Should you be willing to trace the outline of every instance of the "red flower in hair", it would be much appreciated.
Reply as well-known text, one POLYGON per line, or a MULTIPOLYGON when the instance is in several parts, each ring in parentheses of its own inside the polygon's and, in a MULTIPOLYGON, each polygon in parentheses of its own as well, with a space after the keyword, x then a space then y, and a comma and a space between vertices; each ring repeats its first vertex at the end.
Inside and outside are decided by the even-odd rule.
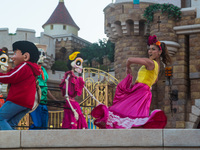
POLYGON ((0 51, 3 51, 1 52, 6 53, 4 50, 0 49, 0 51))
POLYGON ((150 45, 154 44, 158 41, 156 35, 152 35, 154 36, 149 36, 148 41, 148 45, 150 45))
POLYGON ((152 35, 154 36, 149 36, 148 40, 148 44, 149 46, 155 44, 160 47, 158 48, 161 50, 162 50, 161 43, 162 42, 158 41, 156 35, 152 35))

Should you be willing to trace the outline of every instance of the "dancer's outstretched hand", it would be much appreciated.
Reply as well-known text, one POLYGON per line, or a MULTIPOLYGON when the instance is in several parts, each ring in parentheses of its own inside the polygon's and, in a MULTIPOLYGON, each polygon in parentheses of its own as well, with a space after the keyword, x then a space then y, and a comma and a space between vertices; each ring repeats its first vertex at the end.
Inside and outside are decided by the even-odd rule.
POLYGON ((127 75, 130 74, 132 75, 132 71, 130 66, 131 64, 130 59, 131 58, 127 59, 126 64, 126 73, 127 75))
POLYGON ((128 74, 132 74, 132 71, 130 66, 127 66, 126 68, 126 72, 127 76, 128 74))

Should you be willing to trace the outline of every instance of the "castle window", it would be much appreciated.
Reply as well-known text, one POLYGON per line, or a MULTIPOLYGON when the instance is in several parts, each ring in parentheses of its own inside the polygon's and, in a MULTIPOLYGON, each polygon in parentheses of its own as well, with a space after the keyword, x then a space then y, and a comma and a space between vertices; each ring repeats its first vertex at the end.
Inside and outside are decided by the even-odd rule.
POLYGON ((122 5, 122 13, 124 13, 124 5, 122 5))
POLYGON ((66 25, 63 25, 63 30, 66 30, 66 25))
POLYGON ((50 29, 53 30, 53 25, 52 26, 51 24, 50 29))

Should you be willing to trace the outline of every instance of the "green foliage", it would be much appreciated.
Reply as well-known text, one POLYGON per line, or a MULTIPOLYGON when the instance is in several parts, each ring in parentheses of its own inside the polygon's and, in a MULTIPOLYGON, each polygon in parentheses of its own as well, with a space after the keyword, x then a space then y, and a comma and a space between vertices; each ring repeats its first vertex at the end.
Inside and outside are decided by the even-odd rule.
POLYGON ((161 10, 162 15, 164 13, 168 13, 168 18, 176 18, 174 19, 179 20, 181 17, 181 12, 179 7, 175 6, 172 4, 153 4, 155 5, 151 5, 145 9, 143 16, 146 18, 148 23, 152 22, 154 18, 154 13, 160 10, 161 10))
POLYGON ((107 71, 110 69, 108 65, 101 65, 97 67, 94 67, 94 68, 102 70, 107 71))
POLYGON ((115 48, 115 44, 114 44, 110 41, 107 42, 108 55, 108 59, 112 62, 114 62, 114 56, 115 48))
POLYGON ((109 60, 112 62, 114 61, 114 50, 115 46, 113 42, 112 44, 111 42, 106 40, 106 39, 102 40, 99 40, 99 43, 94 43, 89 46, 85 47, 80 50, 81 54, 82 55, 84 60, 87 60, 88 66, 89 64, 92 68, 92 60, 95 59, 99 64, 103 64, 103 56, 106 56, 107 55, 109 60))
POLYGON ((58 60, 56 61, 54 61, 56 62, 52 65, 51 70, 64 71, 68 71, 69 70, 67 66, 67 62, 66 61, 58 60))
POLYGON ((16 35, 16 33, 9 33, 9 35, 12 35, 10 36, 15 35, 16 35))
MULTIPOLYGON (((92 67, 92 60, 95 59, 100 65, 100 69, 104 70, 108 69, 108 66, 101 65, 103 64, 103 57, 107 55, 109 60, 112 62, 114 62, 114 51, 115 47, 114 43, 111 42, 106 40, 107 39, 102 39, 104 40, 99 40, 99 43, 94 43, 81 49, 80 51, 82 56, 84 60, 87 60, 88 65, 92 67)), ((68 71, 69 69, 67 67, 67 61, 60 60, 56 60, 52 67, 51 68, 52 70, 63 71, 68 71)), ((64 57, 65 50, 64 48, 60 48, 62 49, 60 50, 63 54, 64 57)))

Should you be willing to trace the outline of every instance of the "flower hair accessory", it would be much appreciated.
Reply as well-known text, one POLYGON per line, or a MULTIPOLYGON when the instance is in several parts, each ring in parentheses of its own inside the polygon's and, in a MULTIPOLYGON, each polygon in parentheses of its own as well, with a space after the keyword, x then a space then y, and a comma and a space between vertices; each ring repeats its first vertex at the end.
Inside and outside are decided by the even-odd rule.
POLYGON ((75 52, 70 55, 69 56, 69 60, 71 60, 71 61, 75 59, 80 52, 77 51, 75 52))
POLYGON ((1 52, 6 53, 4 50, 0 49, 0 51, 3 51, 1 52))
POLYGON ((161 46, 161 42, 157 40, 157 39, 156 35, 152 35, 154 36, 149 36, 148 40, 148 44, 149 46, 155 44, 158 46, 159 46, 160 50, 162 50, 161 46))

